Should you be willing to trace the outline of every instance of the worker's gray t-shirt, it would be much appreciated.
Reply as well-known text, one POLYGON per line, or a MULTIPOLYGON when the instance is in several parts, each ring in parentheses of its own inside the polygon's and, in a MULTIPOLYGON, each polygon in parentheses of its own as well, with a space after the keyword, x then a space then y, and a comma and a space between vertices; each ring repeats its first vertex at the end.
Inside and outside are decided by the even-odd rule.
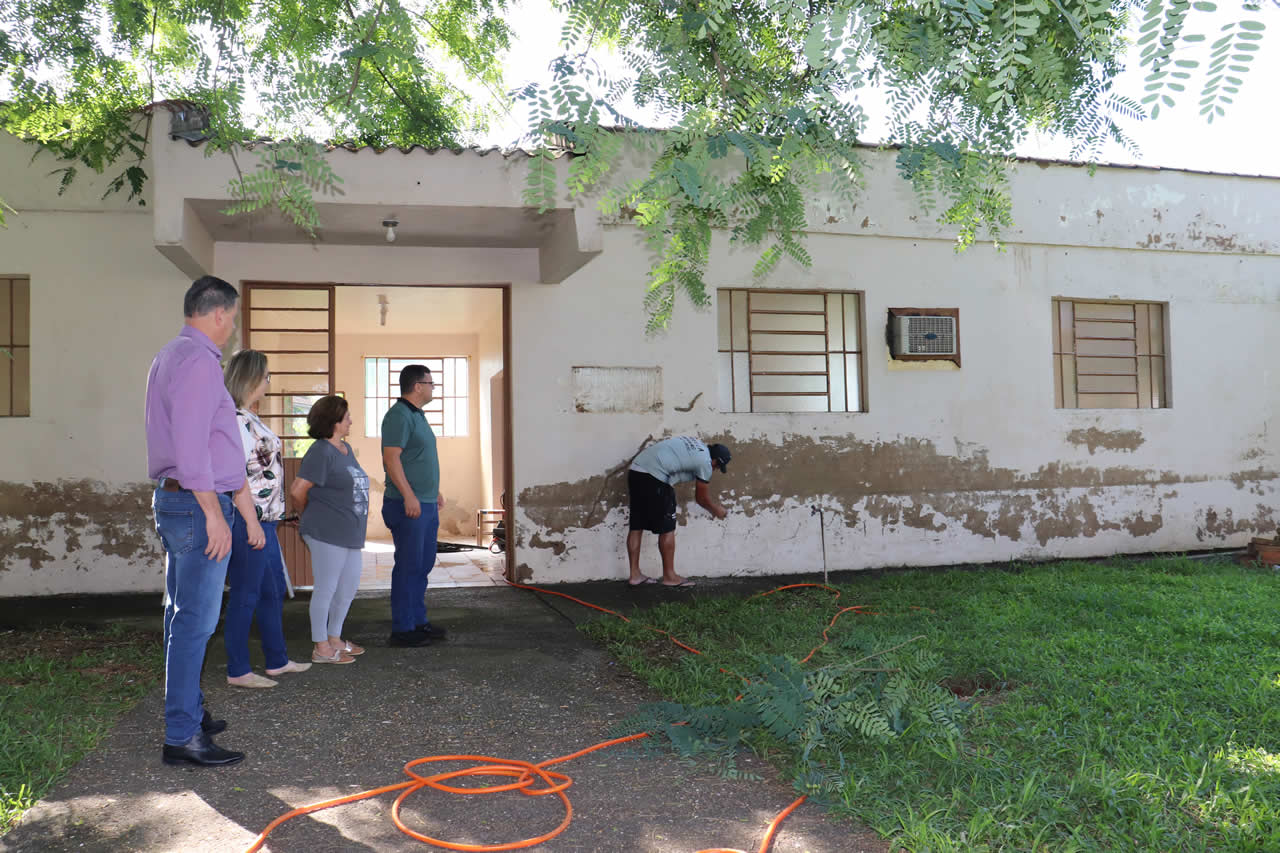
POLYGON ((345 455, 326 440, 316 440, 304 455, 296 476, 314 484, 307 494, 307 504, 300 517, 300 533, 325 543, 352 549, 362 549, 365 544, 369 503, 369 478, 358 462, 349 444, 345 455))
POLYGON ((708 446, 697 438, 686 436, 676 436, 658 442, 643 450, 632 463, 631 470, 647 473, 657 479, 671 485, 694 480, 709 482, 713 471, 712 462, 708 446))

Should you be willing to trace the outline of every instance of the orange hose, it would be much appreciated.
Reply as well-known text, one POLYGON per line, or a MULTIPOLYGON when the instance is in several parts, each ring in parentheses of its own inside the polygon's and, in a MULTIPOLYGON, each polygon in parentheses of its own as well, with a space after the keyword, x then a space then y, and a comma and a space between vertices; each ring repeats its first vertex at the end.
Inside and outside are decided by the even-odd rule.
MULTIPOLYGON (((771 845, 773 838, 780 826, 782 821, 787 817, 806 800, 808 796, 802 795, 774 818, 770 823, 758 849, 758 853, 766 853, 771 845)), ((712 848, 700 851, 696 853, 744 853, 746 852, 735 848, 712 848)))
MULTIPOLYGON (((567 755, 537 763, 475 755, 443 755, 419 758, 407 763, 403 770, 413 781, 381 787, 296 808, 273 820, 247 849, 245 853, 256 853, 275 829, 292 818, 396 791, 402 791, 392 805, 392 822, 403 833, 421 842, 448 850, 493 853, 530 847, 552 839, 569 827, 573 814, 571 802, 564 792, 572 783, 571 776, 546 770, 550 766, 572 760, 600 749, 649 737, 649 733, 643 732, 602 742, 567 755), (542 835, 508 843, 488 845, 453 842, 428 836, 408 827, 400 817, 400 807, 409 796, 425 787, 460 795, 482 795, 517 790, 529 796, 557 795, 565 807, 565 816, 557 827, 542 835), (443 761, 469 761, 484 762, 476 766, 423 777, 412 770, 415 766, 443 761), (448 780, 471 776, 494 776, 515 778, 513 783, 465 788, 444 784, 448 780), (532 788, 535 777, 545 783, 545 787, 532 788)), ((782 821, 807 798, 801 796, 768 825, 759 853, 766 853, 782 821)), ((714 848, 697 853, 744 853, 740 850, 714 848)))
MULTIPOLYGON (((418 758, 407 763, 403 770, 412 780, 298 807, 274 819, 244 852, 257 853, 273 830, 293 818, 397 791, 401 792, 392 805, 392 821, 400 831, 421 842, 449 850, 489 853, 526 848, 545 842, 562 833, 572 821, 573 809, 565 790, 573 784, 568 775, 547 770, 550 766, 569 761, 600 749, 649 737, 647 731, 602 742, 567 755, 537 763, 475 755, 441 755, 418 758), (481 845, 452 842, 427 836, 406 826, 399 815, 401 805, 412 794, 427 787, 459 795, 482 795, 517 790, 528 796, 556 795, 565 807, 565 817, 556 828, 540 836, 503 844, 481 845), (426 776, 413 772, 416 766, 443 761, 481 761, 477 766, 426 776), (445 784, 448 780, 471 776, 507 777, 516 780, 510 783, 473 787, 461 787, 445 784), (545 787, 533 788, 535 778, 543 783, 545 787)), ((509 586, 564 598, 589 608, 615 616, 627 622, 632 620, 619 612, 590 603, 564 593, 508 581, 509 586)), ((783 820, 807 799, 802 795, 775 817, 767 828, 757 853, 767 853, 783 820)), ((872 616, 864 604, 839 609, 823 631, 823 643, 813 649, 801 662, 806 662, 829 641, 828 632, 842 615, 849 612, 872 616)), ((840 591, 821 584, 803 583, 783 586, 758 595, 762 597, 788 589, 815 587, 832 591, 838 599, 840 591)), ((681 648, 699 656, 702 652, 684 643, 665 630, 644 626, 665 636, 681 648)), ((696 853, 745 853, 737 848, 707 848, 696 853)), ((721 667, 721 672, 749 680, 721 667)))
MULTIPOLYGON (((853 605, 839 610, 832 618, 822 633, 823 642, 811 650, 799 663, 807 663, 813 656, 817 652, 829 642, 828 632, 842 615, 849 612, 853 612, 862 615, 878 615, 876 611, 867 610, 868 605, 853 605)), ((799 583, 782 586, 759 594, 756 597, 765 597, 784 590, 809 587, 820 588, 834 593, 837 600, 841 595, 841 591, 823 584, 809 583, 799 583)))

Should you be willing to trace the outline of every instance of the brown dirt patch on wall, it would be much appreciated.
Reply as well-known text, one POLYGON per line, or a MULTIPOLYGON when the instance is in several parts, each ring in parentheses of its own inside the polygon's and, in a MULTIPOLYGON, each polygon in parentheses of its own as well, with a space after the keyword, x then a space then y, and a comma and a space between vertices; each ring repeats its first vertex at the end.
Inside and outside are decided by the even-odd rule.
MULTIPOLYGON (((1107 530, 1125 530, 1135 536, 1151 535, 1165 524, 1156 487, 1220 479, 1261 490, 1261 483, 1277 476, 1260 468, 1211 476, 1129 466, 1100 466, 1051 462, 1027 472, 991 465, 984 449, 963 456, 943 454, 930 440, 864 441, 842 436, 790 437, 780 445, 761 440, 737 441, 727 436, 703 436, 708 441, 724 441, 735 453, 728 475, 714 478, 711 489, 727 505, 749 517, 761 511, 781 509, 786 502, 819 503, 844 517, 845 525, 853 527, 862 513, 888 524, 939 532, 953 523, 978 536, 1019 540, 1027 527, 1042 545, 1054 538, 1090 537, 1107 530), (1122 516, 1104 512, 1107 489, 1150 487, 1152 504, 1135 514, 1122 516), (1086 494, 1063 494, 1067 490, 1083 490, 1086 494)), ((526 488, 519 494, 519 506, 543 532, 595 527, 615 507, 625 506, 627 461, 593 477, 526 488)), ((1108 431, 1076 430, 1073 443, 1129 452, 1144 442, 1138 431, 1108 431)), ((1198 535, 1214 537, 1271 528, 1270 515, 1261 513, 1247 520, 1207 516, 1198 535)), ((550 544, 543 537, 519 540, 535 547, 550 544)))
POLYGON ((78 569, 90 571, 96 558, 105 556, 153 559, 161 552, 152 517, 151 506, 153 486, 148 483, 121 486, 93 480, 60 480, 55 482, 14 483, 0 481, 0 573, 25 564, 37 570, 58 558, 57 554, 64 550, 78 569))
POLYGON ((1131 452, 1137 449, 1145 440, 1141 432, 1137 430, 1122 430, 1106 431, 1093 427, 1086 429, 1076 429, 1067 434, 1067 442, 1077 446, 1087 446, 1091 456, 1100 447, 1105 449, 1131 452))

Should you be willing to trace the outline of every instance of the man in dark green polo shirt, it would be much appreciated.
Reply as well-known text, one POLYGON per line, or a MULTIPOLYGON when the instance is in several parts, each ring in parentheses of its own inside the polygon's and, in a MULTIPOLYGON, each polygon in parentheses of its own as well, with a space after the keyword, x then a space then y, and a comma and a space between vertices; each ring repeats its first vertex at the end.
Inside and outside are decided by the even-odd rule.
POLYGON ((446 500, 439 492, 440 473, 435 436, 421 408, 433 399, 434 384, 430 370, 425 365, 414 364, 403 367, 399 378, 401 397, 389 408, 382 421, 382 455, 386 478, 382 517, 393 538, 395 549, 391 588, 392 631, 389 644, 401 647, 422 646, 443 638, 447 632, 429 622, 425 601, 429 575, 436 559, 439 512, 446 500))

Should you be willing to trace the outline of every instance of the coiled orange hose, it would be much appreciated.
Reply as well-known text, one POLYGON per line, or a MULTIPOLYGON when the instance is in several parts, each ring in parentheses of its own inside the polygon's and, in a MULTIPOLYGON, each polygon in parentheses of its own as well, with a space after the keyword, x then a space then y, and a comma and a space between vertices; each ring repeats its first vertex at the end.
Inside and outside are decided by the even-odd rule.
MULTIPOLYGON (((643 732, 602 742, 567 755, 537 763, 477 755, 439 755, 415 759, 405 764, 404 771, 411 779, 407 781, 311 804, 294 809, 273 820, 244 853, 257 853, 272 831, 293 818, 393 792, 401 792, 392 805, 392 821, 400 831, 421 842, 448 850, 488 853, 526 848, 552 839, 568 828, 573 816, 572 804, 565 792, 572 784, 571 776, 546 769, 598 750, 648 737, 649 733, 643 732), (399 813, 402 803, 414 793, 427 787, 459 795, 481 795, 517 790, 528 796, 556 795, 565 807, 565 817, 556 828, 542 835, 518 841, 492 845, 465 844, 430 837, 404 825, 399 813), (445 761, 479 761, 476 766, 425 776, 414 773, 414 767, 445 761), (449 780, 471 776, 512 778, 513 782, 477 787, 461 787, 445 784, 449 780), (536 780, 544 784, 535 788, 536 780)), ((557 591, 506 581, 512 587, 560 597, 629 622, 629 618, 618 612, 557 591)), ((808 798, 801 796, 775 817, 767 828, 757 853, 767 853, 782 822, 808 798)), ((810 651, 801 663, 806 662, 829 641, 828 632, 845 613, 873 615, 863 604, 840 608, 823 631, 823 642, 810 651)), ((787 585, 759 594, 763 597, 785 590, 809 587, 827 589, 840 598, 839 590, 820 584, 804 583, 787 585)), ((703 654, 664 630, 645 626, 667 637, 676 645, 694 654, 703 654)), ((696 853, 745 853, 739 849, 709 848, 696 853)), ((727 670, 720 671, 740 677, 727 670)))

